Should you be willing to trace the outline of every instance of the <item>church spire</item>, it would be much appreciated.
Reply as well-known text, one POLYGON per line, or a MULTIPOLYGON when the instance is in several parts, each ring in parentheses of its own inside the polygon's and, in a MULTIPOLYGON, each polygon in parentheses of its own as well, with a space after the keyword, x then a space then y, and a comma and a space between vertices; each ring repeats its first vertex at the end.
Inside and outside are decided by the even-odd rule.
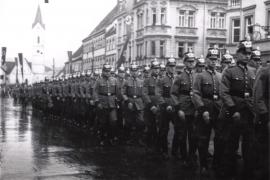
POLYGON ((45 29, 45 25, 42 20, 41 9, 40 10, 40 5, 38 5, 38 9, 37 10, 35 19, 33 25, 32 23, 32 28, 33 28, 39 23, 43 28, 44 29, 45 29))

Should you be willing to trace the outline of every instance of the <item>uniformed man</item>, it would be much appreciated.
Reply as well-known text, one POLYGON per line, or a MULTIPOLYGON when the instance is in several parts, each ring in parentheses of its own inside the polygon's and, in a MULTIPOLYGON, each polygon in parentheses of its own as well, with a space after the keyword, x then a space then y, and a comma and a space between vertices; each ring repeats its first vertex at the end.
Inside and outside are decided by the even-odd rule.
POLYGON ((137 64, 133 62, 130 66, 130 77, 126 79, 126 80, 123 85, 122 90, 122 95, 125 105, 126 108, 127 106, 126 113, 125 122, 126 138, 128 139, 127 143, 138 143, 142 145, 144 144, 143 141, 143 135, 145 126, 144 117, 143 119, 144 107, 144 103, 145 95, 143 89, 143 80, 139 79, 138 76, 138 66, 137 64))
POLYGON ((238 148, 240 134, 243 138, 242 143, 242 149, 245 179, 252 179, 253 168, 252 167, 253 163, 252 160, 253 156, 251 148, 254 142, 254 125, 253 120, 254 116, 253 111, 253 102, 252 104, 253 89, 252 91, 254 79, 253 78, 252 72, 248 70, 247 65, 250 60, 252 49, 252 44, 250 40, 246 39, 247 40, 240 41, 236 56, 237 65, 233 67, 226 69, 223 74, 221 84, 221 89, 220 93, 223 103, 221 114, 221 118, 225 121, 223 129, 225 128, 227 131, 223 133, 228 134, 228 140, 226 143, 225 156, 224 161, 226 164, 225 174, 227 175, 234 176, 236 173, 236 160, 235 156, 238 148))
POLYGON ((173 85, 172 89, 172 93, 175 98, 178 99, 177 116, 174 125, 174 129, 176 134, 173 143, 172 155, 178 158, 177 152, 180 147, 181 156, 183 160, 185 166, 193 164, 195 160, 195 156, 196 146, 194 130, 194 119, 195 109, 194 105, 192 101, 193 91, 193 85, 195 73, 194 71, 195 61, 195 56, 193 52, 187 52, 184 56, 184 60, 185 68, 183 72, 176 79, 173 85), (189 149, 189 153, 187 147, 187 139, 188 137, 189 149))
MULTIPOLYGON (((161 92, 160 93, 162 97, 162 103, 160 107, 160 111, 159 124, 158 123, 159 129, 159 147, 161 151, 163 157, 166 159, 168 158, 168 135, 170 122, 174 123, 175 119, 175 108, 177 104, 177 98, 176 100, 174 96, 172 96, 171 91, 173 84, 175 76, 175 71, 176 63, 175 59, 172 57, 167 61, 166 66, 166 76, 161 79, 159 84, 161 92)), ((175 149, 175 147, 172 148, 175 149)))
POLYGON ((258 159, 256 163, 258 167, 259 171, 258 171, 256 179, 269 179, 269 141, 270 119, 270 103, 270 93, 269 89, 270 85, 270 65, 264 67, 260 70, 259 71, 256 78, 254 86, 254 107, 256 114, 256 126, 255 133, 256 131, 257 149, 258 149, 257 153, 258 159))
POLYGON ((226 53, 222 55, 221 62, 221 68, 223 73, 228 67, 230 67, 231 62, 232 64, 233 56, 228 52, 230 51, 226 51, 226 53))
MULTIPOLYGON (((198 146, 200 161, 200 171, 202 175, 209 175, 207 160, 210 137, 212 128, 216 129, 217 121, 221 106, 220 94, 219 93, 220 88, 221 74, 216 71, 216 67, 218 59, 219 53, 218 49, 213 48, 209 48, 208 53, 206 57, 206 70, 201 73, 197 74, 197 75, 194 81, 193 88, 193 101, 195 105, 198 112, 196 122, 196 134, 198 139, 197 144, 198 142, 198 146)), ((215 156, 214 160, 217 164, 219 154, 216 154, 216 151, 221 149, 217 146, 219 141, 215 141, 214 144, 215 156)), ((216 138, 219 132, 215 131, 216 138)))
POLYGON ((205 69, 205 60, 203 56, 203 54, 201 57, 196 59, 196 63, 195 70, 196 73, 200 73, 204 71, 205 69))
POLYGON ((102 77, 97 80, 94 87, 94 100, 99 112, 98 111, 98 116, 100 128, 99 127, 101 138, 100 145, 104 145, 105 141, 114 144, 114 141, 117 141, 116 132, 117 134, 117 110, 116 101, 119 88, 117 82, 116 78, 111 77, 111 67, 112 66, 107 63, 106 62, 103 66, 102 71, 102 77))
POLYGON ((143 78, 146 79, 150 77, 150 69, 149 65, 146 65, 143 69, 143 78))
POLYGON ((252 49, 251 55, 251 59, 248 64, 247 67, 252 73, 253 71, 253 77, 255 77, 258 71, 261 67, 262 63, 261 60, 261 52, 258 46, 256 49, 252 49))
POLYGON ((147 145, 152 148, 156 148, 157 142, 157 118, 159 111, 159 106, 161 103, 161 98, 160 89, 158 85, 159 81, 159 76, 160 64, 156 59, 151 62, 151 73, 150 77, 144 80, 144 86, 146 98, 146 104, 144 114, 147 131, 146 137, 147 139, 147 145))
POLYGON ((161 78, 165 77, 166 73, 166 67, 164 63, 161 63, 160 65, 160 69, 159 78, 161 78))

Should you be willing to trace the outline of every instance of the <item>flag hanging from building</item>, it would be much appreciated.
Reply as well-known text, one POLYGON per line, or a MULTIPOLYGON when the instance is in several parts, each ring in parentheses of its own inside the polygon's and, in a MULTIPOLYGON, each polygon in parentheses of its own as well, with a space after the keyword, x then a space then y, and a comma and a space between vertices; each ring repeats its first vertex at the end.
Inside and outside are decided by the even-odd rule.
POLYGON ((16 71, 16 84, 19 84, 18 75, 18 59, 19 58, 15 57, 15 61, 16 71))
POLYGON ((126 32, 127 34, 125 42, 121 49, 120 55, 118 60, 117 63, 117 68, 119 68, 125 61, 125 57, 124 55, 127 49, 128 44, 130 40, 131 36, 133 19, 131 15, 132 9, 134 5, 134 1, 129 0, 124 3, 126 3, 125 6, 126 11, 128 15, 125 18, 126 32))
POLYGON ((7 48, 6 47, 2 47, 1 61, 1 67, 6 73, 6 52, 7 48))
POLYGON ((22 53, 18 53, 19 61, 21 69, 22 79, 22 83, 23 81, 24 77, 23 68, 24 70, 23 65, 23 54, 22 53))
POLYGON ((68 53, 69 67, 69 74, 72 74, 72 51, 68 51, 67 53, 68 53))

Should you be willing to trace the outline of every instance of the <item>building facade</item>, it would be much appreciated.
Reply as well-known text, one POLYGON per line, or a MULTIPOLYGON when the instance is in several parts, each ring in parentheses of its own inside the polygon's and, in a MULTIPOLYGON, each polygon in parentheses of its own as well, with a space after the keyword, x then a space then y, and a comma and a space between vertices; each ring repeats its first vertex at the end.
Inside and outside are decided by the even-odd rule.
POLYGON ((270 0, 229 0, 227 12, 227 29, 229 30, 227 33, 227 48, 233 53, 235 52, 239 41, 240 40, 244 39, 246 35, 250 36, 254 46, 259 46, 262 52, 262 56, 263 60, 270 59, 270 33, 269 35, 270 30, 269 25, 270 27, 270 0))
POLYGON ((91 33, 90 35, 83 40, 83 71, 100 69, 106 61, 113 65, 118 61, 121 54, 123 54, 126 62, 135 61, 140 65, 149 64, 155 58, 162 62, 172 56, 181 61, 184 53, 189 49, 193 50, 196 56, 206 55, 207 48, 217 45, 221 48, 224 48, 227 41, 227 30, 226 15, 228 3, 222 0, 131 0, 118 0, 117 4, 113 9, 100 23, 91 33), (127 33, 127 16, 131 16, 130 39, 127 33), (131 11, 127 10, 127 6, 131 6, 131 11))

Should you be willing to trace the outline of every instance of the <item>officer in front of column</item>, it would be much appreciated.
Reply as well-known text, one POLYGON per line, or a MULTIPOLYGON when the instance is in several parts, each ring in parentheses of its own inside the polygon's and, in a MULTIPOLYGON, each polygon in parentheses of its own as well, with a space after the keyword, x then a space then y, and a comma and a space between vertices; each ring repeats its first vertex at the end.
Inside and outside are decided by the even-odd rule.
POLYGON ((104 145, 106 143, 113 145, 116 143, 117 139, 117 110, 116 101, 119 88, 118 87, 117 80, 113 77, 111 77, 111 67, 112 66, 107 63, 106 62, 103 66, 102 70, 102 74, 101 78, 98 79, 94 86, 94 100, 98 110, 98 115, 100 135, 100 145, 104 145))
POLYGON ((253 73, 247 68, 247 64, 250 62, 252 50, 252 42, 248 38, 239 42, 239 46, 236 53, 236 59, 237 65, 229 68, 225 70, 222 77, 221 84, 220 94, 223 104, 220 117, 223 119, 226 130, 224 133, 228 134, 226 145, 225 154, 223 162, 225 163, 225 175, 229 175, 230 177, 234 177, 236 175, 237 165, 236 153, 238 148, 239 139, 242 134, 242 139, 243 169, 243 179, 253 179, 253 154, 252 148, 254 141, 254 123, 253 119, 254 117, 252 96, 253 98, 253 82, 254 84, 253 73))

